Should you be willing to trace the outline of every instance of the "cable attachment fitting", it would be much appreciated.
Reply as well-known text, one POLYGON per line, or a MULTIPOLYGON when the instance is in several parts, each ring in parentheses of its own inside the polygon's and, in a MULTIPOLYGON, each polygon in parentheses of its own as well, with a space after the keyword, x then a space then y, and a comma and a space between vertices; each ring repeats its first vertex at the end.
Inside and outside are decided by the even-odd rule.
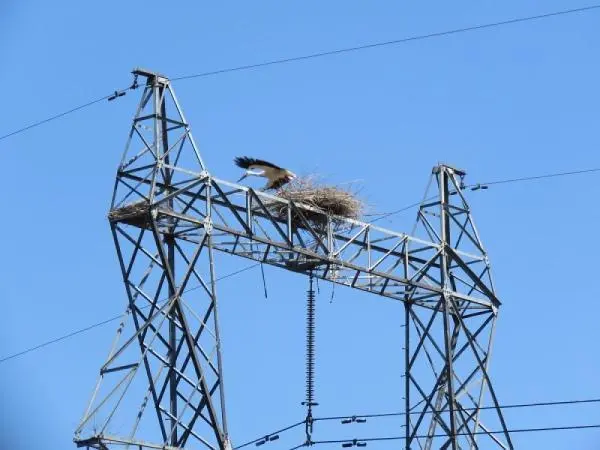
POLYGON ((362 417, 352 416, 351 417, 344 419, 340 422, 343 424, 358 423, 366 423, 367 419, 362 417))
POLYGON ((305 428, 306 440, 304 445, 307 446, 311 446, 313 445, 312 436, 314 421, 314 419, 312 415, 312 411, 310 405, 308 411, 305 421, 305 428))
POLYGON ((466 186, 464 182, 464 180, 466 175, 467 174, 463 172, 459 174, 460 181, 459 188, 460 186, 460 190, 464 190, 466 186))
POLYGON ((279 439, 279 435, 277 434, 273 434, 275 435, 267 435, 255 443, 255 446, 261 446, 265 444, 266 443, 278 440, 279 439))
POLYGON ((126 90, 121 90, 119 91, 114 91, 114 93, 110 96, 108 97, 108 101, 112 101, 119 97, 125 96, 126 94, 126 90))
POLYGON ((355 447, 366 447, 367 445, 367 443, 366 442, 362 442, 356 439, 351 440, 353 441, 349 441, 342 444, 343 449, 344 448, 355 447))
POLYGON ((478 184, 475 185, 471 187, 471 191, 476 191, 482 189, 480 190, 485 190, 489 188, 487 185, 478 183, 478 184))
POLYGON ((130 90, 134 90, 138 88, 139 87, 138 82, 138 75, 136 74, 134 74, 134 78, 132 84, 129 88, 130 90))

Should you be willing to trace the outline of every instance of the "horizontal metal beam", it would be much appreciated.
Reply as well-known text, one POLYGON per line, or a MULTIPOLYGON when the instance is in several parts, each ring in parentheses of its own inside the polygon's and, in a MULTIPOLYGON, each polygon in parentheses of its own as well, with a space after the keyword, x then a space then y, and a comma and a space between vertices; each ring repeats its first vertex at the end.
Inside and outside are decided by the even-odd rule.
POLYGON ((100 435, 89 438, 83 439, 73 439, 78 448, 85 447, 91 447, 101 449, 107 449, 109 444, 128 445, 134 446, 140 449, 174 450, 181 450, 181 448, 167 445, 156 444, 134 439, 125 438, 109 435, 100 435))
MULTIPOLYGON (((427 293, 451 295, 469 304, 469 309, 496 309, 500 304, 492 290, 487 288, 469 268, 469 264, 484 262, 485 258, 451 249, 455 264, 478 290, 445 290, 436 278, 440 267, 438 254, 443 245, 352 219, 327 215, 314 208, 199 173, 195 178, 168 194, 169 202, 174 199, 192 206, 180 211, 168 208, 164 198, 147 208, 158 215, 158 220, 170 223, 176 222, 181 232, 175 232, 177 238, 194 243, 193 230, 209 228, 214 237, 214 249, 297 272, 307 273, 311 271, 319 278, 397 300, 412 302, 431 309, 435 303, 418 299, 427 293), (319 218, 320 227, 304 217, 319 218), (280 214, 273 214, 272 209, 275 204, 280 214), (198 180, 208 188, 200 189, 198 180), (299 218, 295 223, 290 217, 299 218)), ((122 171, 118 176, 143 184, 151 184, 150 180, 122 171)), ((157 183, 157 188, 165 188, 161 183, 157 183)))

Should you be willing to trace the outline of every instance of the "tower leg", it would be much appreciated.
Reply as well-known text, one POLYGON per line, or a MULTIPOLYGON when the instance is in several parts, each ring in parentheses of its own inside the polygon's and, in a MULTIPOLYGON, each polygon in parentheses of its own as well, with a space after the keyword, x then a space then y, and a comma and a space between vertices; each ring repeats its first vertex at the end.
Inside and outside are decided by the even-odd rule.
POLYGON ((146 77, 146 84, 131 131, 126 151, 118 171, 111 213, 109 217, 128 300, 128 318, 119 329, 116 343, 100 373, 100 381, 74 439, 78 445, 106 449, 133 446, 137 449, 152 448, 200 448, 230 450, 226 421, 213 249, 210 203, 203 212, 175 195, 182 189, 210 192, 211 186, 198 152, 168 79, 148 71, 137 71, 136 75, 146 77), (176 210, 184 213, 192 208, 203 216, 204 222, 193 234, 180 232, 189 229, 179 218, 164 214, 176 210), (192 170, 180 170, 177 162, 191 166, 192 170), (127 176, 139 176, 142 181, 135 183, 127 176))
MULTIPOLYGON (((462 171, 442 165, 435 168, 433 175, 437 183, 436 201, 428 194, 418 213, 417 228, 429 240, 439 243, 439 247, 423 258, 427 261, 418 267, 408 262, 407 278, 441 287, 439 294, 417 289, 410 290, 405 302, 405 364, 406 449, 473 449, 494 447, 512 449, 512 442, 488 374, 490 353, 495 321, 500 303, 494 293, 489 263, 471 216, 469 207, 462 192, 462 171), (481 295, 476 299, 470 295, 475 291, 481 295)), ((408 254, 420 249, 407 247, 408 254)))

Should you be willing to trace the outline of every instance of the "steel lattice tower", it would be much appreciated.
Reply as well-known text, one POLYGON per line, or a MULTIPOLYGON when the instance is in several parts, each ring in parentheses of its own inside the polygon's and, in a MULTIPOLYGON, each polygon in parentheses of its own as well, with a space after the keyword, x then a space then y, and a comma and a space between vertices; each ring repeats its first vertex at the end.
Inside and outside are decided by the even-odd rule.
POLYGON ((329 216, 312 208, 216 178, 207 171, 168 78, 139 68, 132 73, 146 80, 116 179, 109 218, 128 300, 127 308, 87 409, 74 437, 78 446, 105 450, 132 446, 136 449, 231 449, 227 427, 218 317, 214 252, 225 252, 405 303, 405 363, 406 449, 513 448, 488 373, 492 336, 500 302, 494 293, 488 259, 472 220, 470 209, 462 191, 462 172, 445 165, 435 166, 430 184, 436 191, 421 204, 416 228, 410 236, 351 219, 329 216))
POLYGON ((418 288, 410 289, 405 298, 405 410, 406 448, 443 449, 471 449, 496 447, 513 448, 488 372, 488 368, 495 323, 500 302, 495 295, 488 258, 474 223, 468 203, 462 192, 463 171, 444 165, 439 165, 434 168, 424 200, 419 209, 416 226, 412 233, 437 244, 435 249, 416 245, 407 245, 407 252, 411 254, 418 252, 426 262, 419 267, 409 262, 406 267, 409 279, 420 282, 427 280, 440 288, 437 293, 418 288))
POLYGON ((77 445, 103 449, 132 443, 140 448, 193 448, 230 449, 227 432, 217 310, 211 229, 208 220, 193 242, 178 235, 184 227, 178 218, 159 216, 159 210, 183 213, 193 210, 202 215, 189 200, 184 207, 176 203, 178 192, 206 189, 206 181, 197 175, 205 173, 204 165, 168 79, 158 74, 136 69, 133 74, 147 78, 144 90, 131 130, 125 153, 118 170, 109 218, 129 302, 125 319, 116 337, 130 336, 122 342, 116 342, 100 372, 100 381, 76 435, 77 445), (201 289, 195 291, 193 306, 188 302, 185 293, 191 284, 201 289), (115 426, 128 431, 114 435, 115 426))

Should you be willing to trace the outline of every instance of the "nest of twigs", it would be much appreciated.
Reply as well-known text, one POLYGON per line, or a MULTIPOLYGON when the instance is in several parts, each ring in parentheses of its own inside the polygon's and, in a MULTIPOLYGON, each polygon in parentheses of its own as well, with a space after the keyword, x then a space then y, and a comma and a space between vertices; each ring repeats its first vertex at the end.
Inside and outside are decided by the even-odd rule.
MULTIPOLYGON (((359 219, 364 209, 364 203, 350 190, 335 186, 321 185, 311 178, 297 178, 278 190, 275 195, 284 199, 293 201, 299 212, 292 213, 292 220, 295 225, 302 226, 305 218, 312 225, 321 226, 325 225, 329 217, 336 226, 345 218, 359 219)), ((273 202, 268 206, 272 214, 281 219, 285 219, 287 215, 287 204, 273 202)))
POLYGON ((150 224, 149 215, 150 204, 145 199, 111 210, 108 214, 108 219, 112 222, 119 222, 145 228, 148 228, 150 224))

